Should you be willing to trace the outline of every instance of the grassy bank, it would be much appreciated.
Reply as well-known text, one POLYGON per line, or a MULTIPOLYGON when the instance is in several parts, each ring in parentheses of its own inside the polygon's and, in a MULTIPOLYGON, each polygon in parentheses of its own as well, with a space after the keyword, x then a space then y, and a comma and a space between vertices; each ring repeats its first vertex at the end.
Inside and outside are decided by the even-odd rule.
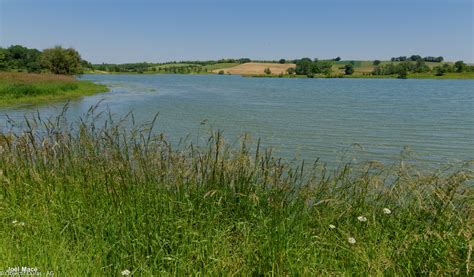
POLYGON ((79 81, 70 76, 46 74, 12 73, 0 72, 0 106, 20 104, 35 104, 63 100, 67 100, 77 98, 84 96, 107 91, 107 86, 97 84, 87 81, 79 81))
POLYGON ((473 174, 466 166, 447 171, 420 172, 403 162, 394 168, 372 163, 359 168, 349 164, 332 173, 317 163, 287 164, 256 145, 252 150, 243 142, 240 149, 229 148, 218 133, 211 136, 207 145, 197 147, 193 144, 176 151, 160 136, 151 135, 150 126, 143 126, 129 132, 107 122, 107 127, 95 126, 92 114, 70 130, 52 123, 64 121, 60 118, 42 122, 38 119, 29 121, 29 126, 47 126, 47 132, 31 129, 20 135, 0 133, 0 268, 19 266, 37 267, 42 273, 50 270, 61 276, 77 276, 120 275, 125 269, 138 276, 199 274, 204 275, 250 274, 305 275, 378 275, 449 275, 453 274, 468 275, 472 274, 473 190, 465 183, 473 174))

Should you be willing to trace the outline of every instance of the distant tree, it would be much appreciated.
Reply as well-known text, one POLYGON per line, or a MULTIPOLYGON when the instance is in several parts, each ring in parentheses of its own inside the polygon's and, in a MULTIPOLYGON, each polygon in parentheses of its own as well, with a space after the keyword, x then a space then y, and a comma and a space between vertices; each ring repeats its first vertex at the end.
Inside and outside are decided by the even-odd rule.
POLYGON ((397 61, 406 61, 407 59, 407 57, 405 56, 401 56, 399 57, 395 57, 391 58, 391 60, 392 62, 397 61))
POLYGON ((247 58, 242 58, 237 61, 240 63, 246 63, 251 62, 251 59, 247 58))
POLYGON ((436 76, 440 76, 444 75, 446 71, 445 70, 444 68, 440 66, 437 66, 433 68, 433 72, 434 71, 436 76))
POLYGON ((352 75, 354 72, 353 64, 349 63, 350 64, 345 65, 344 69, 345 73, 345 75, 352 75))
POLYGON ((398 78, 402 79, 406 79, 408 74, 408 71, 406 67, 403 66, 399 68, 398 73, 398 78))
POLYGON ((268 75, 272 73, 270 69, 271 68, 265 68, 264 73, 268 75))
POLYGON ((430 72, 430 69, 425 63, 422 59, 418 59, 415 64, 411 70, 416 73, 430 72))
POLYGON ((286 60, 284 59, 280 59, 279 62, 281 64, 285 64, 286 62, 286 60))
POLYGON ((304 75, 311 74, 312 70, 313 61, 311 59, 307 58, 302 58, 304 59, 297 60, 295 70, 296 74, 300 75, 304 75))
POLYGON ((423 60, 421 56, 419 55, 414 55, 410 56, 409 60, 414 61, 416 61, 423 60))
POLYGON ((312 60, 308 58, 302 58, 304 59, 296 60, 296 64, 295 73, 298 75, 303 75, 320 74, 322 73, 328 75, 332 72, 332 68, 333 62, 332 60, 320 60, 316 59, 312 60))
POLYGON ((7 61, 7 50, 5 49, 0 47, 0 70, 4 70, 7 69, 8 65, 7 61))
POLYGON ((287 73, 290 75, 296 74, 295 73, 295 68, 293 67, 291 67, 287 69, 287 73))
POLYGON ((43 53, 41 61, 44 67, 48 69, 55 74, 59 74, 72 75, 82 73, 81 58, 79 54, 75 49, 71 48, 65 49, 60 46, 56 46, 56 47, 43 50, 43 53))
POLYGON ((384 75, 384 71, 383 67, 379 66, 377 66, 373 69, 372 74, 375 75, 384 75))
POLYGON ((333 63, 330 61, 321 61, 318 63, 319 67, 319 72, 313 72, 316 73, 322 73, 326 75, 328 75, 332 73, 332 67, 333 63))
POLYGON ((341 60, 341 58, 339 57, 336 58, 332 60, 335 61, 337 62, 341 60))
POLYGON ((454 64, 452 67, 450 64, 446 63, 445 62, 442 66, 446 73, 447 72, 455 72, 454 64))
POLYGON ((461 72, 465 71, 467 66, 466 65, 463 61, 456 61, 454 65, 454 68, 455 72, 461 72))
POLYGON ((427 62, 435 62, 439 63, 443 61, 445 59, 441 56, 437 57, 427 56, 428 57, 424 57, 423 60, 427 62))
POLYGON ((381 61, 379 60, 374 60, 373 63, 374 66, 377 66, 381 64, 381 61))

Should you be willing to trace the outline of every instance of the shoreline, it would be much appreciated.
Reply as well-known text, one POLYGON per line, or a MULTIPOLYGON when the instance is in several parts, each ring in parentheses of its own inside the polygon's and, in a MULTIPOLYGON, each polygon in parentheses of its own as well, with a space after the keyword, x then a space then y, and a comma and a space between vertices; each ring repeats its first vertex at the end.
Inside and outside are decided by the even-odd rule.
POLYGON ((205 73, 169 73, 147 72, 140 73, 138 72, 87 72, 83 74, 98 75, 226 75, 224 76, 230 75, 239 76, 247 78, 286 78, 297 79, 302 78, 313 79, 440 79, 465 80, 474 79, 474 72, 453 73, 449 73, 439 76, 432 74, 422 73, 408 74, 406 78, 399 78, 396 74, 390 75, 327 75, 316 74, 312 77, 305 75, 290 75, 286 74, 282 75, 272 74, 269 75, 265 74, 220 74, 207 72, 205 73))
POLYGON ((43 74, 17 73, 2 73, 0 76, 0 107, 27 104, 40 104, 75 99, 109 91, 109 88, 105 85, 95 83, 91 81, 77 79, 76 77, 70 76, 43 74))

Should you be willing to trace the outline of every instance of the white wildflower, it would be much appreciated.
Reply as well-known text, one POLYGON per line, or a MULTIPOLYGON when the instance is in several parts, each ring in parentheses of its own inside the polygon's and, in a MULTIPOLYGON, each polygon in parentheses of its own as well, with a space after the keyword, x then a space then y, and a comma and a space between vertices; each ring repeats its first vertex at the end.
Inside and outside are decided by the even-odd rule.
POLYGON ((20 222, 16 220, 13 220, 12 223, 14 226, 25 226, 25 223, 24 222, 20 222))
POLYGON ((361 222, 366 222, 367 220, 368 219, 364 216, 358 216, 357 219, 361 222))
POLYGON ((389 215, 387 214, 391 214, 391 210, 387 208, 384 208, 383 211, 383 213, 389 215))
POLYGON ((335 225, 331 224, 329 226, 330 229, 334 229, 337 227, 335 225))
POLYGON ((349 236, 348 241, 350 244, 355 244, 356 242, 355 238, 351 237, 350 238, 349 236))
POLYGON ((121 274, 123 276, 129 276, 131 274, 130 270, 126 269, 122 271, 121 274))

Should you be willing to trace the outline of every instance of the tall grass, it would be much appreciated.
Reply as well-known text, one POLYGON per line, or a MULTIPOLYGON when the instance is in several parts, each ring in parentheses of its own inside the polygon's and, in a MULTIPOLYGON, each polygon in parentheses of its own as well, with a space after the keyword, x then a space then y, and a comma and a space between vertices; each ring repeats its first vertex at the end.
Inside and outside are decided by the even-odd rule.
POLYGON ((85 95, 90 95, 95 93, 108 91, 105 86, 86 81, 79 81, 70 76, 46 74, 16 73, 4 72, 0 72, 0 105, 10 105, 27 103, 30 104, 78 98, 85 95))
MULTIPOLYGON (((26 122, 29 127, 22 133, 4 132, 0 134, 0 269, 18 266, 37 267, 41 272, 51 271, 62 276, 120 275, 122 271, 129 270, 132 275, 185 275, 190 274, 213 275, 229 274, 250 275, 319 275, 366 274, 409 275, 472 274, 473 190, 467 182, 472 179, 472 168, 467 164, 455 169, 421 173, 403 162, 395 169, 372 163, 358 169, 348 164, 334 171, 327 170, 318 163, 287 164, 256 144, 252 147, 244 140, 237 149, 227 146, 219 132, 211 134, 206 145, 198 147, 192 144, 176 149, 160 135, 154 135, 152 123, 127 129, 110 117, 97 127, 99 115, 92 110, 78 124, 68 124, 62 116, 42 120, 39 116, 26 122)), ((126 120, 134 122, 132 114, 126 120)))

